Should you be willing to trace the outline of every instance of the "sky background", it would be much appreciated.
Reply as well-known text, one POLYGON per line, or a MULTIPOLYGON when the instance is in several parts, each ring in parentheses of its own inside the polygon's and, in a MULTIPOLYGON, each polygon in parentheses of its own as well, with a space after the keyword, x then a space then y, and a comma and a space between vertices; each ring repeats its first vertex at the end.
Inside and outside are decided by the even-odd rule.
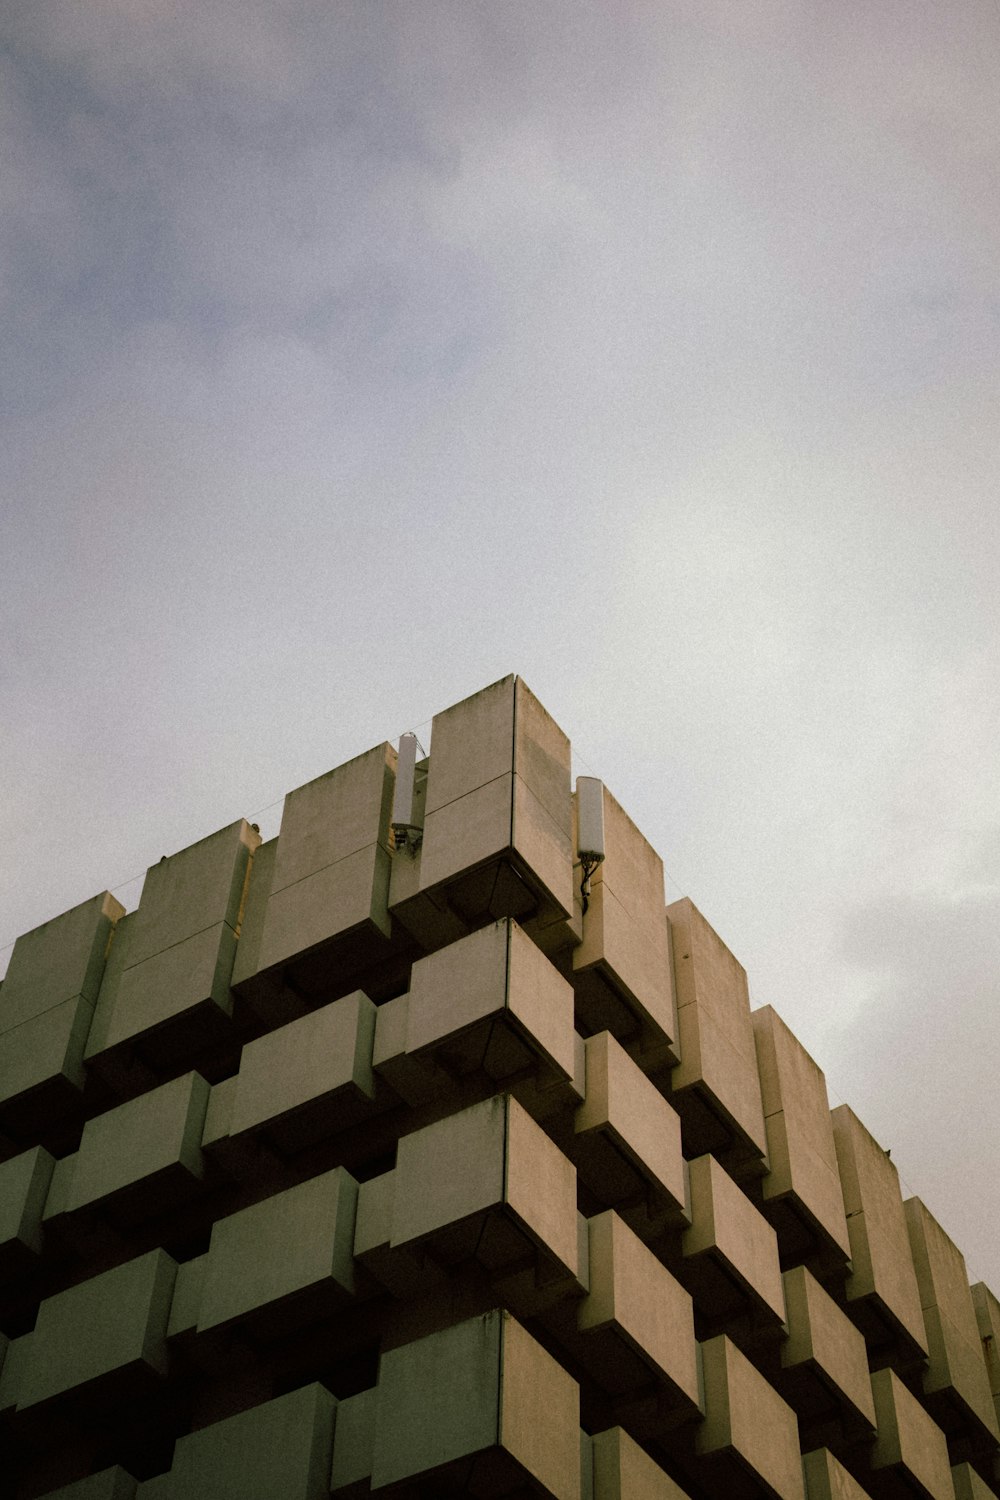
POLYGON ((753 1004, 774 1004, 826 1070, 832 1102, 849 1101, 966 1254, 971 1275, 1000 1289, 1000 836, 997 660, 1000 7, 995 0, 670 0, 348 3, 310 0, 6 0, 0 25, 0 394, 1 944, 108 886, 134 908, 145 867, 244 814, 276 833, 283 792, 412 727, 509 671, 520 673, 574 741, 577 770, 602 777, 665 859, 668 899, 690 895, 748 969, 753 1004))

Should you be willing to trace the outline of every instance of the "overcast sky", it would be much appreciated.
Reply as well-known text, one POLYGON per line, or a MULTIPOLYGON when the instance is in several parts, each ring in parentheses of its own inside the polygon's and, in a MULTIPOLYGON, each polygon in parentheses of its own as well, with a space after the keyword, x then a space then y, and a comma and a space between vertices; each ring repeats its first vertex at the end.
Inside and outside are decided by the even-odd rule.
POLYGON ((850 1102, 966 1253, 971 1275, 1000 1288, 1000 816, 997 759, 1000 21, 996 0, 617 0, 611 3, 290 0, 6 0, 0 25, 0 432, 3 824, 0 943, 245 814, 276 833, 283 793, 513 670, 522 675, 573 739, 579 770, 603 777, 665 859, 668 899, 689 894, 748 968, 754 1005, 773 1003, 826 1069, 832 1099, 850 1102))

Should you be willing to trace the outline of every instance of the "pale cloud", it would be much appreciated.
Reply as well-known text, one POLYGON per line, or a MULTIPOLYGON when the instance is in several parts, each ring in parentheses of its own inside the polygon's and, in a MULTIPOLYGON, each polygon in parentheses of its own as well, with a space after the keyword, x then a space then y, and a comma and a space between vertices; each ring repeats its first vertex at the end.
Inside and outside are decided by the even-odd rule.
MULTIPOLYGON (((994 1082, 1000 1062, 1000 1033, 995 1023, 1000 997, 1000 893, 994 888, 932 894, 889 895, 857 905, 844 916, 844 956, 867 976, 869 1000, 841 1045, 843 1074, 858 1113, 891 1151, 904 1179, 904 1190, 923 1199, 964 1251, 973 1278, 995 1275, 995 1227, 1000 1211, 1000 1195, 995 1160, 995 1142, 1000 1131, 1000 1108, 994 1082)), ((967 848, 982 849, 980 838, 966 840, 967 848)))
MULTIPOLYGON (((167 0, 152 7, 137 0, 88 0, 84 5, 62 0, 40 7, 15 0, 8 10, 6 31, 20 51, 77 72, 97 95, 110 102, 134 103, 138 91, 162 96, 173 104, 183 105, 190 93, 205 83, 221 84, 279 100, 300 88, 314 67, 308 43, 321 7, 296 0, 260 0, 235 7, 226 0, 167 0)), ((347 28, 358 7, 343 6, 343 21, 347 28)))

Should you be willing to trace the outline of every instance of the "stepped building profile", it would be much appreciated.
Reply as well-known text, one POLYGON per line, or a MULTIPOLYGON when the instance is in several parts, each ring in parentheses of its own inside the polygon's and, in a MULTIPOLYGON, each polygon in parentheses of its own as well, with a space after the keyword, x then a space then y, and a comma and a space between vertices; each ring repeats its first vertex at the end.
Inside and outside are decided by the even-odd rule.
POLYGON ((823 1073, 772 1008, 751 1011, 744 969, 688 899, 664 907, 662 862, 611 794, 591 777, 571 786, 569 741, 522 682, 510 676, 435 717, 429 755, 384 743, 288 794, 276 839, 240 821, 151 866, 134 913, 103 893, 18 939, 0 993, 0 1491, 14 1500, 323 1500, 544 1497, 560 1500, 986 1500, 999 1494, 1000 1303, 983 1284, 969 1288, 962 1254, 918 1199, 903 1201, 894 1164, 847 1105, 830 1111, 823 1073))

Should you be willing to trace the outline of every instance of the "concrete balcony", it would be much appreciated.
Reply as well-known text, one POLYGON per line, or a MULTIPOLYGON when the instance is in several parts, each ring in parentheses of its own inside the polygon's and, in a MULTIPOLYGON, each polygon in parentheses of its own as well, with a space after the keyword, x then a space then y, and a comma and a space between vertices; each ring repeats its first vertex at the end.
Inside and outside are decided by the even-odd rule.
POLYGON ((874 1437, 875 1416, 864 1337, 804 1265, 784 1272, 783 1280, 788 1336, 781 1346, 782 1377, 775 1384, 797 1413, 804 1440, 843 1451, 843 1446, 874 1437))
POLYGON ((662 861, 606 787, 604 793, 605 857, 592 876, 587 913, 583 916, 580 892, 573 892, 582 940, 573 951, 573 976, 579 1028, 586 1034, 607 1029, 641 1060, 647 1072, 676 1063, 678 1026, 668 924, 665 915, 662 861))
POLYGON ((115 1465, 86 1478, 47 1493, 42 1500, 133 1500, 137 1492, 137 1480, 121 1465, 115 1465))
POLYGON ((155 1250, 42 1301, 33 1333, 25 1336, 16 1384, 17 1412, 58 1399, 79 1403, 86 1399, 87 1409, 108 1409, 120 1398, 133 1396, 136 1389, 161 1380, 168 1368, 166 1330, 177 1265, 164 1250, 155 1250))
POLYGON ((85 1079, 83 1060, 112 935, 125 909, 106 891, 17 939, 0 992, 0 1129, 17 1141, 50 1140, 54 1126, 78 1108, 85 1079))
POLYGON ((410 1104, 448 1096, 456 1083, 478 1074, 486 1088, 498 1085, 516 1093, 537 1117, 580 1098, 577 1075, 581 1044, 573 1025, 573 994, 570 985, 516 923, 502 919, 413 964, 409 993, 380 1006, 374 1053, 374 1069, 410 1104))
POLYGON ((42 1249, 42 1224, 44 1208, 55 1163, 51 1155, 43 1147, 36 1147, 0 1164, 0 1285, 8 1282, 33 1265, 42 1249))
POLYGON ((172 1355, 182 1351, 188 1368, 197 1361, 198 1353, 196 1343, 198 1328, 198 1319, 203 1296, 208 1257, 207 1253, 178 1264, 166 1334, 168 1345, 172 1355))
POLYGON ((827 1448, 819 1448, 803 1454, 802 1464, 808 1500, 870 1500, 869 1493, 827 1448))
POLYGON ((494 1280, 521 1314, 527 1317, 555 1300, 581 1293, 575 1171, 572 1165, 518 1102, 501 1094, 401 1138, 391 1184, 382 1179, 366 1187, 364 1216, 358 1225, 364 1236, 355 1246, 359 1259, 388 1285, 413 1282, 413 1264, 428 1261, 439 1270, 473 1261, 494 1280))
POLYGON ((92 1006, 96 1003, 114 925, 125 910, 107 891, 18 938, 15 943, 0 993, 0 1036, 72 999, 81 998, 92 1006))
POLYGON ((423 829, 420 844, 402 849, 394 856, 390 900, 392 913, 424 948, 435 948, 492 919, 515 916, 543 947, 563 946, 573 938, 567 924, 573 912, 573 859, 571 840, 570 749, 568 740, 520 679, 510 676, 435 717, 428 765, 423 829))
POLYGON ((507 1312, 495 1310, 383 1353, 376 1390, 344 1403, 346 1422, 338 1409, 329 1492, 339 1500, 360 1493, 366 1478, 372 1494, 405 1493, 419 1481, 422 1493, 447 1494, 455 1490, 477 1498, 533 1493, 559 1500, 582 1500, 578 1384, 507 1312))
POLYGON ((409 1246, 392 1244, 394 1198, 397 1185, 396 1171, 394 1169, 360 1184, 353 1249, 356 1262, 393 1296, 404 1299, 425 1295, 444 1281, 444 1271, 419 1244, 409 1246))
POLYGON ((704 1472, 708 1477, 707 1493, 733 1500, 756 1500, 761 1494, 779 1500, 804 1500, 805 1490, 795 1414, 725 1334, 720 1334, 701 1345, 705 1401, 705 1420, 696 1437, 697 1452, 705 1458, 704 1472))
POLYGON ((191 1072, 85 1123, 78 1151, 72 1159, 68 1185, 61 1202, 61 1213, 69 1218, 97 1213, 116 1227, 126 1229, 176 1209, 198 1193, 204 1173, 200 1139, 211 1088, 199 1074, 191 1072))
MULTIPOLYGON (((371 1112, 375 1095, 372 1060, 377 1008, 363 992, 356 991, 284 1025, 243 1046, 239 1072, 230 1091, 232 1101, 227 1130, 229 1148, 244 1149, 251 1140, 260 1142, 287 1156, 357 1122, 371 1112)), ((217 1144, 216 1153, 224 1157, 224 1149, 217 1144)))
POLYGON ((776 1336, 784 1330, 785 1310, 776 1234, 751 1201, 710 1154, 689 1162, 691 1224, 682 1234, 681 1246, 684 1259, 678 1274, 690 1292, 707 1329, 726 1328, 738 1341, 762 1333, 776 1336))
POLYGON ((927 1345, 919 1291, 914 1270, 897 1171, 885 1151, 845 1104, 831 1112, 851 1248, 852 1271, 845 1285, 848 1312, 866 1337, 873 1366, 894 1361, 903 1369, 920 1369, 927 1358, 927 1345))
POLYGON ((1000 1420, 1000 1302, 988 1286, 983 1283, 975 1283, 971 1289, 985 1368, 996 1415, 1000 1420))
POLYGON ((575 1112, 574 1135, 570 1150, 582 1184, 598 1209, 613 1207, 642 1238, 651 1238, 667 1226, 688 1223, 686 1170, 681 1151, 681 1127, 679 1117, 661 1093, 606 1030, 586 1040, 586 1098, 575 1112))
POLYGON ((929 1414, 892 1369, 883 1368, 871 1376, 878 1434, 870 1459, 879 1484, 878 1494, 891 1500, 911 1500, 914 1494, 928 1500, 955 1500, 946 1438, 929 1414))
POLYGON ((138 1493, 142 1500, 210 1500, 307 1500, 327 1500, 336 1398, 320 1384, 310 1384, 182 1437, 177 1442, 170 1471, 140 1485, 138 1493))
POLYGON ((643 1433, 689 1421, 701 1414, 692 1298, 666 1268, 611 1209, 589 1220, 589 1292, 578 1306, 575 1352, 601 1387, 628 1413, 628 1426, 643 1433))
POLYGON ((1000 1444, 1000 1434, 973 1300, 961 1252, 918 1198, 907 1199, 904 1210, 925 1325, 929 1362, 922 1382, 927 1406, 949 1438, 952 1459, 963 1459, 995 1453, 1000 1444))
POLYGON ((121 924, 100 991, 86 1054, 87 1062, 115 1087, 136 1091, 129 1072, 137 1063, 154 1077, 197 1065, 201 1053, 231 1036, 232 999, 230 984, 251 857, 261 839, 244 820, 238 822, 148 869, 138 909, 121 924))
POLYGON ((353 1255, 357 1184, 343 1168, 337 1168, 216 1221, 212 1230, 197 1314, 197 1337, 246 1330, 260 1340, 277 1340, 314 1319, 326 1317, 350 1301, 356 1291, 353 1255))
POLYGON ((807 1264, 820 1279, 842 1279, 850 1269, 850 1245, 824 1075, 791 1031, 769 1006, 751 1013, 756 1048, 770 1169, 761 1182, 764 1212, 776 1230, 783 1264, 807 1264))
POLYGON ((616 1426, 585 1438, 585 1464, 588 1458, 591 1468, 592 1500, 688 1500, 687 1492, 674 1482, 622 1428, 616 1426))
MULTIPOLYGON (((955 1500, 996 1500, 996 1489, 987 1484, 968 1461, 957 1465, 953 1465, 951 1470, 955 1496, 955 1500)), ((996 1484, 995 1476, 990 1475, 996 1484)))
POLYGON ((304 1013, 309 1008, 306 998, 284 982, 283 967, 271 972, 261 969, 261 952, 279 842, 276 836, 259 847, 254 854, 242 914, 240 934, 231 979, 231 987, 241 1005, 269 1030, 304 1013))
POLYGON ((253 943, 256 948, 256 972, 241 964, 238 981, 249 1002, 266 1013, 270 1005, 282 1013, 282 991, 288 989, 311 1002, 359 987, 358 975, 387 955, 391 928, 388 906, 390 867, 390 815, 397 755, 389 744, 382 744, 286 795, 262 921, 260 914, 263 891, 257 897, 253 943))
POLYGON ((736 1175, 760 1176, 768 1169, 766 1136, 756 1053, 745 971, 690 901, 685 899, 666 908, 671 927, 678 1014, 680 1063, 671 1076, 672 1100, 682 1119, 685 1156, 690 1158, 710 1152, 736 1175))

